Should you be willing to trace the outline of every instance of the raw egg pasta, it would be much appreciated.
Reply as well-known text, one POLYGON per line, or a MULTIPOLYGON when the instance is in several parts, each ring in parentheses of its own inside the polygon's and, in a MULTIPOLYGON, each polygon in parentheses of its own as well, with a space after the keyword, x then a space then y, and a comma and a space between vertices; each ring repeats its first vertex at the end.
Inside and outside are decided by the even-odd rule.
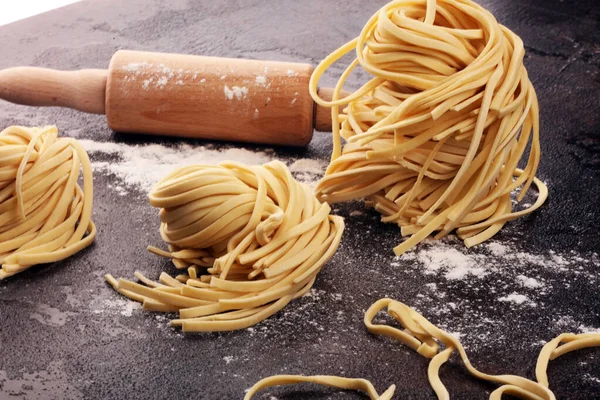
POLYGON ((53 126, 28 128, 19 126, 12 126, 0 132, 0 265, 0 280, 16 274, 38 264, 55 262, 67 258, 88 246, 95 240, 96 228, 92 220, 93 186, 91 165, 86 150, 73 138, 58 138, 58 129, 53 126), (81 169, 83 173, 83 191, 78 183, 81 169))
POLYGON ((547 186, 535 177, 540 158, 538 100, 523 63, 524 49, 522 40, 507 28, 499 24, 490 12, 470 0, 399 0, 388 3, 368 21, 359 36, 335 51, 321 62, 311 77, 310 92, 318 105, 332 107, 334 147, 330 165, 316 189, 319 199, 332 203, 363 198, 383 215, 382 221, 400 225, 402 236, 411 236, 394 249, 398 256, 434 232, 439 239, 454 230, 468 247, 481 243, 496 234, 506 222, 532 212, 543 204, 548 194, 547 186), (353 50, 357 56, 342 74, 329 101, 320 98, 316 92, 319 81, 328 67, 353 50), (359 65, 374 77, 351 95, 339 99, 342 88, 350 73, 359 65), (510 192, 521 189, 516 201, 523 199, 533 182, 538 190, 537 202, 525 209, 514 211, 510 192), (518 168, 529 147, 529 155, 522 168, 518 168))
MULTIPOLYGON (((548 387, 547 368, 550 361, 574 350, 600 346, 600 333, 587 333, 581 334, 563 333, 545 345, 539 355, 535 369, 537 382, 517 375, 492 375, 481 372, 472 366, 462 345, 454 336, 438 328, 417 312, 403 303, 387 298, 375 302, 365 313, 364 322, 369 332, 389 337, 407 346, 426 358, 431 359, 427 372, 430 384, 439 400, 449 400, 451 396, 439 376, 440 368, 447 362, 454 352, 458 353, 469 373, 478 378, 500 384, 490 395, 489 400, 500 400, 504 394, 527 400, 556 400, 555 394, 548 387), (383 309, 402 326, 403 330, 393 326, 373 323, 373 319, 383 309)), ((381 395, 377 394, 371 382, 361 379, 354 379, 332 376, 277 375, 261 380, 248 391, 245 400, 250 400, 256 392, 267 387, 307 382, 344 389, 361 390, 367 393, 371 399, 386 400, 392 398, 395 388, 394 384, 381 395)))
POLYGON ((371 333, 387 336, 404 344, 423 356, 431 359, 427 372, 429 381, 439 399, 449 399, 450 395, 439 377, 439 370, 454 352, 458 352, 468 372, 475 377, 502 385, 490 394, 490 400, 500 400, 505 393, 524 399, 533 400, 555 400, 555 396, 549 387, 546 371, 549 361, 569 352, 583 348, 600 346, 600 334, 589 333, 581 334, 564 333, 546 344, 539 355, 536 367, 536 374, 537 382, 515 375, 492 375, 483 373, 474 368, 470 362, 462 345, 454 336, 438 328, 417 312, 403 303, 390 299, 381 299, 373 304, 365 313, 364 322, 367 328, 371 333), (390 316, 403 326, 403 330, 388 325, 374 324, 373 320, 376 314, 385 308, 390 316), (440 344, 444 345, 444 349, 440 351, 440 344))
POLYGON ((249 389, 243 400, 250 400, 259 391, 269 387, 285 385, 289 385, 303 383, 311 383, 346 390, 353 390, 365 392, 371 400, 391 400, 395 390, 395 385, 391 385, 385 392, 379 395, 370 381, 358 378, 347 378, 336 376, 314 376, 292 375, 278 375, 262 379, 249 389))
POLYGON ((169 252, 150 247, 150 251, 171 259, 176 268, 184 272, 175 278, 163 272, 158 283, 151 280, 136 272, 141 284, 107 275, 106 279, 115 289, 126 296, 143 303, 144 309, 156 311, 178 311, 181 318, 171 321, 172 326, 181 326, 184 331, 225 331, 247 328, 278 312, 292 300, 301 296, 311 288, 320 270, 335 252, 340 242, 344 227, 343 218, 329 215, 330 205, 318 201, 307 186, 296 181, 283 163, 274 161, 261 166, 246 166, 232 162, 222 163, 218 166, 196 165, 179 169, 158 182, 150 194, 150 205, 160 208, 161 236, 169 246, 169 252))

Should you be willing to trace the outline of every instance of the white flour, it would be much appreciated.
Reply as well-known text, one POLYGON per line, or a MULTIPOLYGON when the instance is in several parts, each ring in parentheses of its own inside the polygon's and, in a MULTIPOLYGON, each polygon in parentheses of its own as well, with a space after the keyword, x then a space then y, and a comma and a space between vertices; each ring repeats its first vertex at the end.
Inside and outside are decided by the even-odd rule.
POLYGON ((449 243, 442 241, 436 243, 430 240, 426 243, 434 243, 425 249, 407 253, 402 257, 407 260, 415 260, 424 267, 423 273, 430 275, 437 275, 442 273, 445 278, 451 280, 460 280, 469 276, 484 277, 490 272, 491 268, 484 268, 482 261, 484 256, 472 254, 467 254, 460 251, 455 244, 449 243))
POLYGON ((598 328, 593 328, 588 326, 582 325, 581 324, 578 328, 581 333, 596 333, 600 334, 600 327, 598 328))
POLYGON ((518 294, 514 292, 506 296, 499 297, 497 301, 507 302, 511 302, 519 305, 530 301, 528 297, 522 294, 518 294))
POLYGON ((225 96, 228 100, 232 100, 235 98, 236 100, 240 100, 246 97, 248 93, 248 89, 245 87, 234 86, 230 89, 226 84, 224 87, 224 92, 225 96))
MULTIPOLYGON (((561 253, 550 250, 534 253, 521 251, 519 241, 493 241, 468 249, 455 236, 449 236, 439 241, 428 239, 400 257, 396 257, 389 265, 400 273, 422 276, 423 283, 417 295, 405 300, 411 306, 422 312, 424 316, 444 329, 463 334, 467 347, 472 349, 509 344, 516 346, 511 334, 517 325, 526 330, 528 318, 521 318, 523 314, 549 316, 552 323, 540 319, 541 326, 549 332, 542 337, 531 337, 517 345, 525 346, 540 346, 540 340, 548 341, 561 332, 596 332, 600 329, 588 326, 570 316, 578 312, 567 302, 557 309, 555 297, 568 295, 572 286, 581 284, 597 285, 600 274, 600 259, 597 253, 581 254, 573 251, 561 253), (482 295, 488 299, 483 303, 482 295)), ((590 310, 590 320, 600 317, 597 310, 590 310)))
MULTIPOLYGON (((188 144, 180 144, 173 146, 167 146, 155 144, 145 145, 133 145, 110 142, 98 142, 91 140, 79 140, 90 155, 94 172, 116 176, 119 182, 112 182, 107 186, 122 196, 129 194, 127 189, 136 189, 147 193, 157 181, 176 169, 193 164, 217 164, 224 161, 234 161, 248 165, 254 165, 263 164, 276 158, 274 150, 254 151, 238 148, 215 149, 212 145, 202 146, 196 146, 188 144)), ((323 161, 308 159, 299 159, 290 164, 290 170, 298 180, 311 186, 321 177, 327 164, 323 161)))
POLYGON ((255 79, 255 83, 260 86, 262 86, 266 85, 266 77, 261 75, 262 76, 257 76, 255 79))
POLYGON ((533 278, 527 277, 523 275, 519 275, 518 274, 517 279, 521 284, 523 286, 527 288, 541 288, 545 285, 541 282, 533 278))

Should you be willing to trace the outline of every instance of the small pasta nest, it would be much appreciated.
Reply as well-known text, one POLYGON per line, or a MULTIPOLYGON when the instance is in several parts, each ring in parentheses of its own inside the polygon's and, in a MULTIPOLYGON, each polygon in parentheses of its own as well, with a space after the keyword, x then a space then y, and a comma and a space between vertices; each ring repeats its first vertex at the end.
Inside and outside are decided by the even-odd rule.
POLYGON ((76 140, 69 138, 59 138, 57 128, 53 126, 27 128, 19 126, 12 126, 0 132, 0 265, 0 280, 16 274, 38 264, 55 262, 67 258, 88 246, 95 240, 96 228, 91 219, 93 199, 92 169, 86 151, 76 140), (83 191, 78 183, 81 168, 83 172, 83 191))
POLYGON ((134 300, 142 302, 145 309, 157 311, 178 311, 181 317, 170 323, 175 326, 181 326, 184 331, 223 331, 247 328, 278 312, 292 300, 301 296, 311 288, 319 271, 335 252, 340 242, 344 226, 342 218, 330 215, 330 205, 318 201, 307 186, 296 181, 283 163, 274 161, 262 166, 249 166, 228 162, 216 166, 196 165, 179 169, 157 183, 150 194, 150 205, 160 208, 161 236, 169 246, 167 252, 150 246, 149 251, 171 259, 176 268, 185 272, 174 278, 164 272, 157 283, 136 272, 143 285, 123 279, 116 280, 108 274, 106 279, 117 291, 134 300))
POLYGON ((382 221, 400 225, 402 235, 411 237, 394 249, 398 256, 434 232, 440 238, 455 230, 468 247, 481 243, 496 234, 506 222, 532 212, 542 205, 547 197, 547 187, 535 176, 540 159, 538 100, 523 63, 524 49, 522 40, 507 28, 499 24, 490 12, 469 0, 399 0, 387 4, 369 20, 359 36, 331 54, 315 69, 310 84, 311 95, 319 105, 332 107, 334 145, 331 163, 316 189, 318 199, 332 203, 363 198, 383 215, 382 221), (354 50, 357 56, 340 77, 330 102, 317 96, 317 85, 324 72, 341 57, 354 50), (340 99, 341 90, 348 76, 358 64, 373 75, 372 79, 354 93, 340 99), (538 199, 531 207, 514 212, 510 193, 521 187, 517 202, 523 199, 532 183, 538 187, 538 199), (524 169, 517 168, 529 145, 530 150, 524 169))

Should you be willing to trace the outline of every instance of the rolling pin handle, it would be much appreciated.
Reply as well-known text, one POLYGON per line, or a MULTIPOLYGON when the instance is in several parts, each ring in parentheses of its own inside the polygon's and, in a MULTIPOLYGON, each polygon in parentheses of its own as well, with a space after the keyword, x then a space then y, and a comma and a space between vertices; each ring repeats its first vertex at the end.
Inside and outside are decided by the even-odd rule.
POLYGON ((107 75, 107 70, 90 69, 75 71, 62 71, 33 67, 18 67, 0 70, 0 98, 13 103, 32 106, 49 106, 66 107, 89 113, 100 114, 105 114, 105 98, 107 75))

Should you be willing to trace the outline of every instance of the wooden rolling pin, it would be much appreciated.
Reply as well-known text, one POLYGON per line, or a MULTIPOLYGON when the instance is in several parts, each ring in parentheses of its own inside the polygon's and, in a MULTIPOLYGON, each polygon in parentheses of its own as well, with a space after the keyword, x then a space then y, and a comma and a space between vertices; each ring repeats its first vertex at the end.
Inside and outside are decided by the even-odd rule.
MULTIPOLYGON (((108 70, 59 71, 32 67, 11 68, 0 71, 0 99, 23 105, 67 107, 90 113, 106 114, 109 127, 117 132, 131 132, 282 145, 303 146, 310 142, 314 130, 331 131, 331 110, 316 106, 308 92, 308 83, 314 67, 308 64, 209 57, 120 50, 113 56, 108 70)), ((320 89, 320 95, 325 98, 331 98, 332 89, 320 89)))

